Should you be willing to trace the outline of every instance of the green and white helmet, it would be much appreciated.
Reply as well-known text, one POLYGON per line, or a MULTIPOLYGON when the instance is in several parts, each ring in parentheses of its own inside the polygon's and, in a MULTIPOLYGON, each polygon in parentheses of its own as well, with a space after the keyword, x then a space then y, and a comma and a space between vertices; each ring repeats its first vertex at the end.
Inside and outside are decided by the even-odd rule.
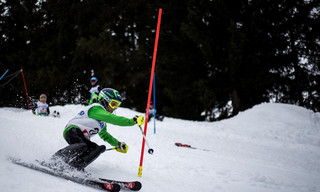
POLYGON ((108 109, 107 105, 113 109, 114 109, 118 108, 121 104, 122 102, 122 98, 118 91, 112 88, 105 88, 101 90, 99 94, 98 101, 101 105, 103 105, 105 109, 108 109))

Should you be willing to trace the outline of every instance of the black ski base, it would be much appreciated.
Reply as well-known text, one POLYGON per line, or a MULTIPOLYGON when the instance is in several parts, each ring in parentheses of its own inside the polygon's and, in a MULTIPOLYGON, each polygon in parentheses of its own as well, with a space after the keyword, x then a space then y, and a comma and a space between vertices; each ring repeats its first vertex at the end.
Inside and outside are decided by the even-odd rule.
POLYGON ((129 190, 138 191, 140 190, 142 186, 140 182, 138 181, 129 182, 119 181, 107 179, 100 178, 96 180, 94 179, 78 177, 79 176, 69 175, 67 174, 62 172, 58 172, 51 169, 45 166, 39 164, 39 165, 35 163, 28 163, 16 158, 9 157, 8 159, 13 163, 22 166, 45 173, 49 174, 53 176, 66 179, 80 184, 98 189, 105 191, 115 192, 119 192, 121 188, 122 189, 129 190))

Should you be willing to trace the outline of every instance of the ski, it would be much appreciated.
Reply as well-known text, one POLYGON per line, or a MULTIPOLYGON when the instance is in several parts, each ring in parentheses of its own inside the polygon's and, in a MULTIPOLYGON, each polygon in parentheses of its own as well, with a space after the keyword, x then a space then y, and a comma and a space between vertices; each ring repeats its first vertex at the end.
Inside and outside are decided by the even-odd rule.
POLYGON ((207 149, 203 149, 190 146, 192 145, 184 144, 176 142, 175 145, 179 147, 184 147, 194 149, 205 151, 211 151, 207 149))
POLYGON ((191 145, 179 143, 175 143, 176 146, 180 147, 184 147, 193 149, 197 149, 195 147, 191 147, 191 145))
POLYGON ((113 184, 117 184, 120 185, 121 189, 131 190, 134 191, 138 191, 140 190, 142 186, 141 182, 137 181, 121 181, 113 180, 109 179, 99 178, 99 180, 105 182, 113 184))
POLYGON ((38 164, 25 162, 19 159, 11 157, 7 158, 13 163, 21 166, 45 173, 57 177, 69 180, 86 186, 91 187, 105 191, 114 192, 119 192, 121 188, 119 184, 105 181, 98 181, 94 179, 87 178, 83 178, 78 176, 73 176, 60 172, 54 171, 54 170, 42 165, 38 164))

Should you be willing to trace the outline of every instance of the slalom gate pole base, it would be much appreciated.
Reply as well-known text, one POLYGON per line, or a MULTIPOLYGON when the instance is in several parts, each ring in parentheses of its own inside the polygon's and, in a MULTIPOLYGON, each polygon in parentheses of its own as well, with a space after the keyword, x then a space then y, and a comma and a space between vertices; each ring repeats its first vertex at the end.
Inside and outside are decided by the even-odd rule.
POLYGON ((139 166, 138 177, 141 177, 142 175, 142 166, 139 166))

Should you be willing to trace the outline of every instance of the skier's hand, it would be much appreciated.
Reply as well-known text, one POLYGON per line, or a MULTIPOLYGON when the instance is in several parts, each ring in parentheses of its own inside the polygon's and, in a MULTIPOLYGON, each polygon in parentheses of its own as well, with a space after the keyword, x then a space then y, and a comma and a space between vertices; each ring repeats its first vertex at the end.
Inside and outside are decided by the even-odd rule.
POLYGON ((128 145, 124 142, 118 142, 118 144, 116 148, 116 151, 123 153, 127 153, 128 149, 128 145))
POLYGON ((138 126, 141 126, 145 123, 144 116, 142 115, 138 116, 135 116, 133 119, 138 126))

